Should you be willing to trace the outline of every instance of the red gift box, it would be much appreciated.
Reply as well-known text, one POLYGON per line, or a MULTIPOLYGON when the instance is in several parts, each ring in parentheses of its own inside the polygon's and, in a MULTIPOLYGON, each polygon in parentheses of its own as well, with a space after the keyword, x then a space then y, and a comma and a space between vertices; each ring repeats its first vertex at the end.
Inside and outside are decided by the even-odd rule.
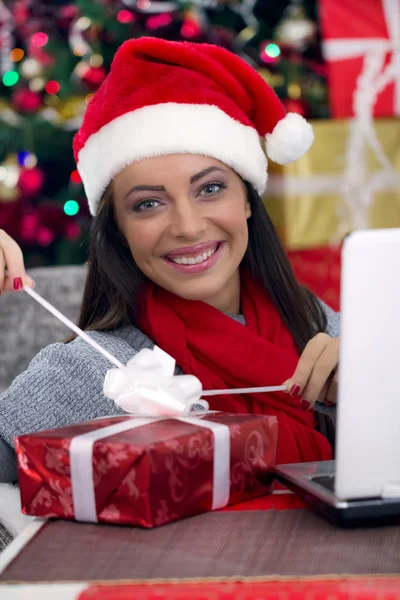
POLYGON ((211 412, 203 416, 171 418, 111 417, 62 428, 20 436, 16 441, 22 509, 24 514, 93 522, 103 522, 153 527, 185 517, 247 500, 270 492, 272 487, 271 467, 275 464, 278 425, 276 417, 246 414, 242 415, 211 412))
POLYGON ((400 114, 400 73, 398 68, 400 47, 400 3, 396 0, 324 0, 320 0, 320 15, 323 38, 323 52, 328 64, 331 112, 334 118, 348 118, 366 111, 376 117, 386 117, 400 114))

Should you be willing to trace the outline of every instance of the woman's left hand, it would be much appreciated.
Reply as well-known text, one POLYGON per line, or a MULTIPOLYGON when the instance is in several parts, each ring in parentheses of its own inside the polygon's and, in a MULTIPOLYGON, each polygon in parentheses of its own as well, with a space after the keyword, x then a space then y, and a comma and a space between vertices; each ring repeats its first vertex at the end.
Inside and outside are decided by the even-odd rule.
POLYGON ((306 411, 312 408, 317 401, 329 406, 336 404, 337 396, 337 369, 339 357, 339 338, 332 338, 324 333, 319 333, 309 341, 300 357, 297 367, 292 377, 283 384, 287 386, 287 391, 292 396, 301 396, 300 405, 302 410, 306 411))

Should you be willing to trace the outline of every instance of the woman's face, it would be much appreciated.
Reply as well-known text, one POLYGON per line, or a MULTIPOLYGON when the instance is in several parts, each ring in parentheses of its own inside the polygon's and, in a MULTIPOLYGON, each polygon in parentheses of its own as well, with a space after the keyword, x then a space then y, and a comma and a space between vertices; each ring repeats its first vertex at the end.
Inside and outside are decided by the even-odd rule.
POLYGON ((117 222, 130 248, 134 260, 142 272, 156 284, 183 298, 204 301, 225 312, 238 312, 240 292, 239 267, 248 244, 247 220, 251 214, 244 185, 236 173, 220 161, 201 155, 180 155, 176 154, 145 159, 133 163, 116 176, 113 182, 113 195, 117 222))

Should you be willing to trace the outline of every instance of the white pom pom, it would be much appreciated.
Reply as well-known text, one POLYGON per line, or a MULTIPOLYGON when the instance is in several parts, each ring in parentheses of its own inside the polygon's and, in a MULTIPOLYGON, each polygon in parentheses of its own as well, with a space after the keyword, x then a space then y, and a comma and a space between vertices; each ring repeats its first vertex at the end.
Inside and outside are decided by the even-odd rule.
POLYGON ((296 113, 288 113, 285 117, 278 122, 273 131, 265 136, 267 156, 274 162, 281 164, 285 164, 296 160, 307 152, 314 140, 314 133, 311 125, 300 115, 296 113))

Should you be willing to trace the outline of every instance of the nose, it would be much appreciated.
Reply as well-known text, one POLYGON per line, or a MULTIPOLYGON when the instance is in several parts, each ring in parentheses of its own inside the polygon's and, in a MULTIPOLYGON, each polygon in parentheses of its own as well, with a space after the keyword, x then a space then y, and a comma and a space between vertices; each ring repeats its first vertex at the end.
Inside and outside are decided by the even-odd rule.
POLYGON ((172 236, 195 240, 200 238, 202 234, 205 230, 207 225, 206 220, 201 212, 201 208, 197 206, 195 202, 190 201, 190 200, 186 198, 182 200, 176 201, 171 209, 170 232, 172 236))

